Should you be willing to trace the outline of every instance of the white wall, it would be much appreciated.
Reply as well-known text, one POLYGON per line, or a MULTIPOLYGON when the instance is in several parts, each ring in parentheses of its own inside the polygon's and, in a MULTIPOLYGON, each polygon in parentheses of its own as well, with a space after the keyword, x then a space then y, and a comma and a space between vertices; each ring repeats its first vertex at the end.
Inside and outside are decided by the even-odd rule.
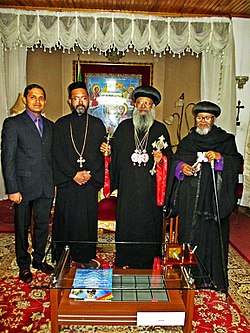
POLYGON ((250 116, 250 59, 250 19, 236 18, 232 18, 234 34, 235 43, 236 71, 236 75, 249 76, 249 81, 245 85, 243 89, 237 89, 236 94, 236 101, 240 100, 242 105, 244 106, 244 109, 241 109, 240 114, 240 126, 237 126, 236 133, 236 138, 238 149, 244 156, 244 152, 247 130, 249 122, 250 116))

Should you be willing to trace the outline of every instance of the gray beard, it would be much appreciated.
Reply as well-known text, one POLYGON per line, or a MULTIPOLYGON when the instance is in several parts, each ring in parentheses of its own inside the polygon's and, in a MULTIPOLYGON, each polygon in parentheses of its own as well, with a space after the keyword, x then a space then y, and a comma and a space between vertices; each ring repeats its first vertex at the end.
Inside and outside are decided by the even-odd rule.
POLYGON ((210 131, 212 127, 211 126, 207 128, 201 129, 198 127, 196 127, 196 132, 200 135, 207 135, 210 131))
POLYGON ((135 106, 133 113, 133 118, 132 118, 135 129, 142 132, 146 132, 150 129, 153 124, 155 116, 155 109, 153 108, 146 114, 141 116, 139 111, 135 106))

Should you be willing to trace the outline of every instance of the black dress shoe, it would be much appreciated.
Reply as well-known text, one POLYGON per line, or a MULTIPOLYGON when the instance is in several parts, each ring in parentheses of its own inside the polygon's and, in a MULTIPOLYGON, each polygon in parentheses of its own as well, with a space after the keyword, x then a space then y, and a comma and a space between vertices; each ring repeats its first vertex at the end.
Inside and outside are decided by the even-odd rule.
POLYGON ((54 273, 55 270, 53 266, 50 265, 45 262, 43 262, 39 264, 33 261, 32 265, 33 267, 34 268, 39 270, 46 274, 50 274, 54 273))
POLYGON ((85 263, 83 263, 84 268, 89 269, 98 269, 100 267, 100 263, 96 260, 95 259, 91 259, 89 262, 85 263))
POLYGON ((32 280, 32 276, 31 272, 29 268, 21 270, 20 271, 19 276, 20 280, 21 280, 26 283, 30 283, 32 280))

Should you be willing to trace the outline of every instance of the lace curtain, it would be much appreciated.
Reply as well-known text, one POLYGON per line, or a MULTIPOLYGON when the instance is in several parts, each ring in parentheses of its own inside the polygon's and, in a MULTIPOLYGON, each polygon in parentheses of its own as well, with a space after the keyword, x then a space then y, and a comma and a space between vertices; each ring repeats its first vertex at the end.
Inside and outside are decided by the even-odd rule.
MULTIPOLYGON (((167 52, 175 56, 181 56, 188 52, 198 56, 200 53, 202 57, 201 80, 201 99, 208 99, 221 105, 227 112, 224 117, 219 118, 224 129, 234 132, 235 115, 235 93, 231 90, 235 90, 234 55, 231 20, 227 18, 178 18, 127 14, 107 13, 64 12, 42 11, 27 11, 11 9, 0 9, 0 36, 2 48, 0 54, 0 70, 5 71, 0 77, 0 86, 4 95, 1 99, 0 122, 7 116, 6 108, 8 100, 8 109, 14 102, 19 88, 25 86, 26 55, 25 50, 41 47, 50 52, 56 48, 62 49, 62 52, 72 52, 77 45, 83 52, 89 53, 94 50, 103 53, 113 49, 123 53, 132 50, 140 55, 150 51, 154 56, 163 57, 167 52), (11 54, 15 54, 15 61, 10 64, 11 54), (18 73, 19 80, 15 77, 14 72, 18 73)), ((1 188, 2 181, 0 179, 0 198, 2 197, 1 188)))
POLYGON ((120 51, 125 53, 128 48, 132 48, 139 52, 144 52, 150 49, 153 53, 162 55, 166 52, 171 52, 175 54, 181 54, 187 50, 191 50, 196 53, 207 51, 217 55, 227 46, 229 40, 231 21, 226 18, 166 18, 154 16, 134 15, 110 13, 53 12, 43 11, 28 11, 6 10, 2 9, 0 12, 0 30, 2 37, 2 41, 5 48, 12 48, 18 45, 23 45, 29 48, 42 44, 44 48, 49 49, 60 47, 64 50, 73 50, 76 45, 80 47, 82 51, 90 51, 94 49, 104 52, 114 47, 120 51))
MULTIPOLYGON (((4 53, 3 48, 0 48, 0 87, 1 91, 0 106, 0 127, 2 130, 2 124, 5 118, 9 115, 9 111, 16 101, 19 92, 22 92, 26 84, 26 66, 27 52, 25 48, 17 47, 19 48, 7 50, 9 51, 4 53)), ((0 200, 5 197, 5 191, 3 179, 1 165, 0 166, 0 200)))

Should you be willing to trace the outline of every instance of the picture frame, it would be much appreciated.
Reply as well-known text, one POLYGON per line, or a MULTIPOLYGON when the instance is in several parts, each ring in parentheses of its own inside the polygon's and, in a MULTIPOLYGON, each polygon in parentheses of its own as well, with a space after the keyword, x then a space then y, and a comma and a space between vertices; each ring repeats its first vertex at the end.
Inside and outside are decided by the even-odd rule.
POLYGON ((90 102, 88 112, 89 114, 99 118, 103 121, 108 133, 112 136, 120 122, 126 119, 131 118, 134 107, 134 103, 131 97, 133 91, 137 86, 144 85, 151 85, 152 83, 153 63, 118 63, 96 62, 73 61, 73 80, 77 81, 80 72, 82 80, 86 83, 88 90, 90 102))
POLYGON ((178 244, 168 244, 166 250, 166 257, 168 261, 173 261, 178 262, 183 260, 183 246, 178 244))

